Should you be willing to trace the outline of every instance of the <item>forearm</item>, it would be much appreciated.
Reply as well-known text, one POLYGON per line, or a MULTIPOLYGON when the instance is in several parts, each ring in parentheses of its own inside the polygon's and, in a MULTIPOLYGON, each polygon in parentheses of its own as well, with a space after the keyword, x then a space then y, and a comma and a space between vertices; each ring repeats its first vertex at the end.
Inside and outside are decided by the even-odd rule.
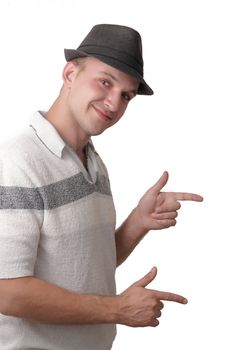
POLYGON ((35 278, 28 277, 9 280, 1 281, 0 288, 0 312, 5 315, 23 318, 33 321, 44 323, 57 324, 87 324, 110 323, 117 323, 117 318, 116 314, 117 306, 117 297, 91 295, 75 293, 35 278))
POLYGON ((141 223, 141 221, 136 207, 128 217, 123 223, 116 231, 115 238, 116 243, 117 261, 117 266, 124 262, 141 240, 147 234, 148 230, 144 229, 141 223))

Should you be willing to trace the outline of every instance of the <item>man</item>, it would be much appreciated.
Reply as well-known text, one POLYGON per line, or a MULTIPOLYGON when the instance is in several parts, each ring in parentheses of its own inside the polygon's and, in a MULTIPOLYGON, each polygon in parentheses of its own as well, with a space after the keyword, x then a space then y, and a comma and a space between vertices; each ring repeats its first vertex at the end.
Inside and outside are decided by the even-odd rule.
POLYGON ((64 68, 62 90, 48 112, 35 113, 29 129, 1 149, 0 158, 0 267, 0 340, 1 350, 32 349, 63 350, 106 350, 111 348, 115 335, 115 323, 136 327, 141 326, 158 326, 164 299, 184 304, 188 301, 180 295, 146 289, 147 285, 155 278, 157 271, 155 267, 145 276, 119 295, 115 295, 115 268, 125 260, 144 236, 152 229, 162 229, 175 225, 180 200, 202 201, 202 196, 185 193, 166 193, 161 191, 169 178, 166 171, 156 184, 146 192, 125 222, 115 231, 115 213, 106 169, 91 141, 91 136, 100 134, 117 122, 123 115, 129 102, 138 94, 152 95, 153 91, 144 80, 140 33, 128 27, 102 24, 94 27, 76 50, 64 50, 68 62, 64 68))

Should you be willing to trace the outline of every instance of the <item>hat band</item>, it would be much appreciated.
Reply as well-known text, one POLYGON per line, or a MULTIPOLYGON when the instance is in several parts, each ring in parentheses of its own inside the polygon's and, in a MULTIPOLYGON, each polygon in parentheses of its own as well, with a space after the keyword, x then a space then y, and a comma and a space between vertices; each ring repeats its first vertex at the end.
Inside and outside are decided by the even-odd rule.
POLYGON ((143 62, 140 63, 135 57, 125 52, 120 51, 115 49, 102 46, 92 45, 84 45, 78 47, 77 51, 81 52, 81 50, 87 54, 94 56, 100 56, 105 57, 106 60, 108 57, 112 59, 120 62, 125 65, 129 66, 132 69, 137 72, 137 74, 141 77, 143 77, 143 62))

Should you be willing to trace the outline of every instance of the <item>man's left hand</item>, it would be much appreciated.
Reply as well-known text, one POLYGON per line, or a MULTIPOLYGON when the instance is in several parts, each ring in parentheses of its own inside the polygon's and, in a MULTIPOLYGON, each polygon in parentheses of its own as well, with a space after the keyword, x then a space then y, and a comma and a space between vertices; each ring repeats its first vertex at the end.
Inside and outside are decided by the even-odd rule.
POLYGON ((203 201, 203 197, 199 195, 191 193, 179 192, 162 192, 163 187, 165 186, 167 182, 169 177, 168 172, 165 171, 161 177, 154 186, 149 189, 140 200, 137 207, 135 209, 138 213, 139 220, 141 221, 143 231, 156 230, 172 227, 176 225, 176 218, 178 214, 177 211, 180 209, 181 205, 179 201, 183 201, 187 200, 200 202, 203 201))

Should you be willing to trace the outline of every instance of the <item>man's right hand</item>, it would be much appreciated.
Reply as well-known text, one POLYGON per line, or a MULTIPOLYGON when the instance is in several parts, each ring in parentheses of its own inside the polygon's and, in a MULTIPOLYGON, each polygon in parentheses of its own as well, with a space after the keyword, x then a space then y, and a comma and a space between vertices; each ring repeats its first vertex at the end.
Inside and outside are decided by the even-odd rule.
POLYGON ((118 296, 121 298, 120 307, 120 321, 119 323, 133 327, 143 327, 148 326, 155 327, 159 325, 158 319, 161 315, 161 311, 164 306, 162 300, 178 302, 178 303, 185 304, 187 303, 187 299, 182 296, 176 294, 154 290, 144 288, 154 280, 157 274, 157 269, 155 266, 151 271, 142 278, 133 284, 121 294, 118 296))

